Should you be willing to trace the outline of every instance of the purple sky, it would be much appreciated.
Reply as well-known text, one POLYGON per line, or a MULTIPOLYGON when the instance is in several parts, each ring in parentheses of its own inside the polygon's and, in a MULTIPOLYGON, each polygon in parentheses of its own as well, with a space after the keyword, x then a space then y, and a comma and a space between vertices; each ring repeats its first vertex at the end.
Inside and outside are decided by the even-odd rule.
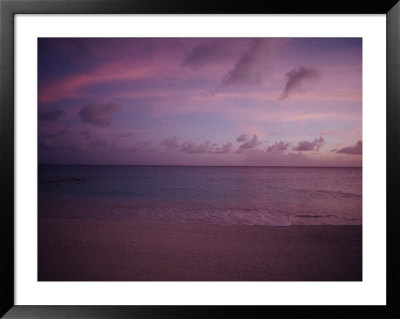
POLYGON ((83 39, 73 38, 53 39, 39 39, 39 95, 38 108, 39 130, 39 163, 62 164, 203 165, 312 166, 362 166, 362 40, 358 38, 239 38, 149 38, 132 39, 107 38, 83 39))

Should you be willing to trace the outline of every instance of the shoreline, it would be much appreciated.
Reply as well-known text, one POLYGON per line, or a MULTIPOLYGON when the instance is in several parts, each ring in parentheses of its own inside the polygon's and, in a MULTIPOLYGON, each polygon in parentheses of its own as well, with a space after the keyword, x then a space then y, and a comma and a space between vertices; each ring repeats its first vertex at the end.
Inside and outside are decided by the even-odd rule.
POLYGON ((358 281, 362 280, 362 225, 301 225, 281 226, 247 225, 226 225, 180 222, 141 221, 66 219, 38 219, 38 281, 45 281, 358 281))

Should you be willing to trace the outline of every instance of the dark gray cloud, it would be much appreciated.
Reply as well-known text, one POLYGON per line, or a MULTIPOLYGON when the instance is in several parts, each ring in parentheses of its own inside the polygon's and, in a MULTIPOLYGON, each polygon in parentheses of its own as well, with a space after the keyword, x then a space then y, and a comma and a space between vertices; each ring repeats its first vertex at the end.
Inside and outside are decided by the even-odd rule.
POLYGON ((180 144, 176 136, 171 138, 162 140, 160 143, 160 145, 164 146, 168 151, 177 150, 180 152, 191 154, 199 153, 203 153, 224 154, 231 153, 233 145, 229 142, 224 144, 219 148, 217 144, 213 143, 209 140, 207 140, 202 143, 197 143, 190 140, 185 141, 180 144))
POLYGON ((239 136, 236 140, 236 141, 241 142, 243 142, 247 140, 248 136, 245 134, 243 134, 239 136))
POLYGON ((100 103, 90 102, 90 103, 82 107, 79 113, 80 118, 86 123, 92 124, 96 126, 103 127, 109 126, 112 122, 111 115, 118 112, 122 109, 119 103, 113 102, 109 102, 105 104, 100 103))
MULTIPOLYGON (((258 151, 254 154, 267 153, 271 156, 289 150, 290 143, 285 141, 275 142, 270 146, 262 150, 256 148, 263 143, 257 137, 256 133, 250 138, 244 134, 235 139, 242 142, 236 150, 234 150, 233 143, 228 142, 219 146, 210 140, 206 140, 202 143, 195 142, 191 140, 187 140, 181 143, 179 143, 176 136, 171 138, 162 140, 160 144, 170 151, 175 150, 182 153, 195 154, 207 153, 212 154, 231 154, 235 153, 238 154, 247 153, 250 151, 258 151)), ((308 150, 318 150, 324 144, 324 138, 320 137, 311 142, 304 141, 299 143, 295 150, 299 150, 303 151, 308 150)))
POLYGON ((211 142, 212 141, 207 140, 202 144, 200 144, 193 142, 189 140, 182 143, 180 151, 186 153, 203 153, 212 152, 213 150, 213 146, 211 142))
POLYGON ((340 153, 354 155, 361 155, 362 153, 362 142, 360 139, 354 146, 350 146, 343 148, 339 150, 336 150, 336 153, 340 153))
POLYGON ((257 135, 254 134, 252 139, 247 141, 247 142, 242 143, 237 150, 236 153, 242 153, 247 150, 252 149, 256 147, 262 143, 258 141, 258 139, 257 135))
POLYGON ((225 144, 220 148, 216 147, 215 148, 212 152, 212 153, 217 154, 227 154, 232 152, 232 148, 233 146, 231 142, 229 142, 225 144))
POLYGON ((301 87, 304 81, 315 80, 319 78, 320 74, 318 70, 314 68, 310 68, 301 66, 292 70, 285 75, 286 81, 285 87, 280 97, 282 99, 288 98, 292 93, 298 91, 301 87))
POLYGON ((231 57, 234 51, 230 47, 230 39, 208 39, 193 48, 185 57, 183 65, 187 66, 196 67, 200 67, 210 63, 212 63, 226 60, 227 57, 231 57))
POLYGON ((282 152, 288 149, 289 147, 289 143, 282 141, 278 142, 280 143, 276 142, 270 146, 266 149, 266 152, 282 152))
POLYGON ((46 122, 55 121, 57 120, 65 114, 63 110, 56 109, 56 110, 47 111, 43 111, 39 110, 38 115, 39 122, 40 121, 42 121, 46 122))
POLYGON ((165 139, 160 142, 160 145, 164 146, 167 150, 174 150, 178 148, 179 146, 178 140, 176 136, 173 137, 169 139, 165 139))
POLYGON ((312 142, 308 141, 302 141, 298 143, 297 147, 294 148, 294 150, 301 151, 306 151, 319 150, 321 146, 322 146, 324 142, 324 138, 320 137, 315 139, 312 142))
POLYGON ((248 50, 244 52, 231 70, 226 73, 222 81, 223 85, 256 85, 262 83, 263 74, 266 68, 266 64, 267 56, 266 49, 268 46, 268 39, 254 39, 251 44, 248 50))
POLYGON ((168 151, 177 150, 180 152, 191 154, 201 153, 224 154, 232 153, 232 148, 233 146, 231 142, 224 144, 219 148, 217 144, 213 143, 209 140, 207 140, 202 143, 197 143, 190 140, 183 141, 180 145, 176 136, 169 139, 165 139, 160 142, 160 145, 164 146, 168 151))

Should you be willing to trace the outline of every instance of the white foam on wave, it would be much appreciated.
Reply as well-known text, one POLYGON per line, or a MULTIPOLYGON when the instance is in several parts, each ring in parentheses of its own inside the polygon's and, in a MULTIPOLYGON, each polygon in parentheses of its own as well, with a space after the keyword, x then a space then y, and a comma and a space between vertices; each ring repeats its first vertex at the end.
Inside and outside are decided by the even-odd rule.
POLYGON ((194 209, 189 211, 173 208, 175 209, 156 209, 142 209, 126 213, 124 217, 130 219, 144 221, 164 221, 187 222, 203 223, 218 224, 222 224, 226 225, 230 224, 251 225, 284 226, 291 226, 291 216, 283 213, 270 212, 265 210, 244 210, 240 209, 212 210, 199 210, 194 209))
POLYGON ((280 213, 274 213, 264 210, 265 211, 253 210, 248 211, 246 210, 230 210, 232 211, 223 212, 220 218, 226 222, 232 224, 257 225, 280 226, 291 226, 291 218, 289 215, 280 213))

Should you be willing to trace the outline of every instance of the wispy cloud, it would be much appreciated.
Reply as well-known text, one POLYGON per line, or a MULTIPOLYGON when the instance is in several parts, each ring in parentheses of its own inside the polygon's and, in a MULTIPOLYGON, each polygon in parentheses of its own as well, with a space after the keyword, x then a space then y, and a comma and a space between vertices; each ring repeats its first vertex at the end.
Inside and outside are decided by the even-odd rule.
MULTIPOLYGON (((105 83, 109 83, 115 81, 125 81, 143 79, 161 71, 157 69, 156 63, 151 64, 133 65, 128 65, 123 62, 118 61, 116 62, 110 62, 103 65, 99 65, 99 67, 85 74, 78 74, 72 75, 48 85, 41 87, 39 87, 38 98, 40 102, 51 102, 65 99, 80 98, 87 96, 87 94, 82 91, 82 89, 91 85, 105 83)), ((163 70, 169 69, 167 65, 163 70)))
POLYGON ((269 39, 254 39, 251 44, 247 51, 244 52, 231 70, 226 73, 222 81, 224 85, 256 85, 262 83, 263 75, 266 70, 267 66, 268 53, 269 39))
POLYGON ((292 70, 285 75, 286 81, 285 87, 280 97, 281 99, 285 99, 289 97, 292 93, 298 91, 301 87, 304 82, 318 79, 320 77, 320 73, 317 69, 313 68, 305 67, 301 66, 292 70))
POLYGON ((259 166, 268 156, 267 165, 293 152, 286 164, 295 164, 306 156, 317 161, 328 159, 336 166, 336 160, 361 164, 361 156, 349 155, 357 152, 355 143, 362 140, 362 83, 361 38, 344 46, 343 40, 248 38, 212 38, 86 39, 74 39, 43 40, 39 48, 39 101, 38 126, 42 153, 41 158, 49 162, 64 162, 69 158, 77 163, 150 163, 210 165, 251 165, 249 153, 260 154, 259 166), (322 142, 313 140, 320 136, 330 140, 322 142), (63 131, 63 127, 70 127, 70 132, 63 131), (68 149, 82 151, 69 153, 68 149), (122 104, 107 103, 114 100, 122 104), (145 140, 152 146, 145 147, 145 140), (53 48, 45 48, 47 42, 53 48))
POLYGON ((183 65, 193 67, 202 67, 208 64, 218 62, 224 62, 227 58, 231 58, 234 52, 230 46, 231 39, 208 39, 193 47, 189 53, 186 54, 183 65))

